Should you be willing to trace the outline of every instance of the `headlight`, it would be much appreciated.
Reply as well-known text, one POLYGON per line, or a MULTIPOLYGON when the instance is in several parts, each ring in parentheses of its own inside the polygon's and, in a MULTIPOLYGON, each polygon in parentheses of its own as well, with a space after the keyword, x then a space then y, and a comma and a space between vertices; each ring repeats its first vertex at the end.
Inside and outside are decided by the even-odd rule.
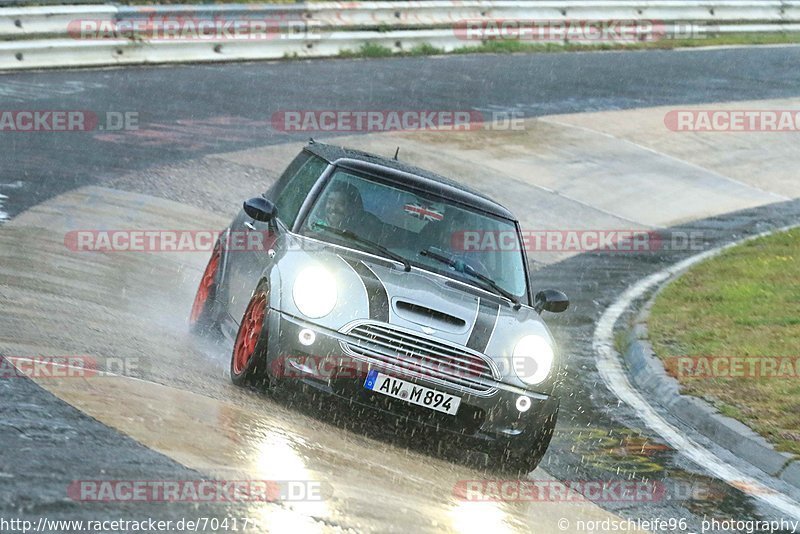
POLYGON ((537 335, 528 335, 519 340, 515 346, 513 352, 513 367, 518 377, 524 382, 529 385, 535 385, 544 381, 550 373, 554 359, 554 354, 552 346, 544 337, 537 335))
POLYGON ((296 278, 293 288, 293 299, 299 311, 309 318, 319 318, 331 313, 337 301, 337 294, 336 281, 328 271, 319 266, 305 268, 296 278))

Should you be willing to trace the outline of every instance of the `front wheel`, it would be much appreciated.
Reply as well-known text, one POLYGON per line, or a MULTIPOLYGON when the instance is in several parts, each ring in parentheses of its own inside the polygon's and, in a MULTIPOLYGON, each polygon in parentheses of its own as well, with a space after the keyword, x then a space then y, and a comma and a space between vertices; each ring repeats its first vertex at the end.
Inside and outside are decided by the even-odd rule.
POLYGON ((269 331, 268 325, 269 311, 269 290, 266 284, 262 283, 255 291, 244 313, 237 333, 231 359, 231 374, 232 382, 238 386, 263 385, 267 382, 266 363, 267 342, 269 331))
POLYGON ((504 449, 496 459, 497 466, 501 471, 522 476, 534 470, 539 464, 547 451, 555 429, 557 416, 557 412, 553 416, 549 417, 544 424, 535 435, 531 445, 521 451, 515 451, 508 448, 504 449))

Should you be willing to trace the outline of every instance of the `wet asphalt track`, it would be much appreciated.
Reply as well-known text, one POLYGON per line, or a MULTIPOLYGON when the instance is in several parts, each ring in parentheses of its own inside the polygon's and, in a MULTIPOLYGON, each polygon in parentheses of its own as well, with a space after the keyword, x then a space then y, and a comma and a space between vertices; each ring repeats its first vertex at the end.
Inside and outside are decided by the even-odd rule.
MULTIPOLYGON (((800 95, 800 74, 793 68, 800 56, 798 47, 750 50, 515 56, 255 64, 16 74, 0 76, 3 109, 139 110, 141 127, 158 133, 148 138, 126 136, 113 143, 99 142, 89 134, 0 134, 4 149, 0 155, 0 192, 9 196, 3 209, 11 215, 55 195, 105 176, 208 153, 286 141, 292 137, 272 131, 268 124, 271 113, 281 109, 376 108, 469 108, 523 111, 526 115, 650 106, 660 104, 787 97, 800 95), (210 125, 203 120, 221 116, 239 118, 230 125, 210 125), (75 91, 58 94, 61 86, 75 91), (405 84, 403 91, 389 86, 405 84)), ((704 515, 744 519, 776 516, 744 495, 715 480, 659 442, 624 405, 620 407, 598 378, 590 345, 594 324, 602 311, 629 283, 682 258, 680 254, 642 256, 582 255, 535 272, 534 284, 564 288, 574 298, 571 312, 549 320, 570 359, 562 390, 564 399, 557 434, 542 467, 561 480, 607 480, 611 478, 645 477, 664 481, 668 488, 687 482, 707 484, 715 489, 712 499, 674 499, 657 503, 600 503, 603 507, 628 518, 687 517, 695 528, 704 515)), ((94 478, 104 469, 115 478, 202 478, 194 473, 68 407, 26 380, 2 380, 0 482, 0 514, 9 515, 80 517, 87 507, 65 500, 63 488, 73 479, 94 478)), ((710 242, 723 241, 796 221, 800 212, 797 202, 790 202, 693 223, 691 227, 705 229, 710 242)), ((92 517, 140 516, 185 517, 185 508, 150 504, 142 505, 100 505, 91 509, 92 517)), ((245 515, 235 504, 198 510, 196 515, 245 515)), ((338 527, 382 528, 356 517, 338 527)), ((326 422, 350 427, 339 418, 316 414, 326 422)), ((389 434, 375 438, 409 445, 389 434)))

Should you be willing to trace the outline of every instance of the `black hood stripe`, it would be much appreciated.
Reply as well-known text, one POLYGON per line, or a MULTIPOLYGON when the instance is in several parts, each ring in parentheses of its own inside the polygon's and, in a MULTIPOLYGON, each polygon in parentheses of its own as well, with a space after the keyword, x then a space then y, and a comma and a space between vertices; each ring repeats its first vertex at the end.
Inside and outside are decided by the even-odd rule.
POLYGON ((367 265, 360 261, 355 261, 344 258, 342 258, 358 275, 361 279, 367 292, 369 307, 369 319, 389 323, 389 311, 390 307, 388 294, 384 285, 377 276, 367 265))
POLYGON ((485 353, 490 339, 495 327, 499 313, 500 304, 480 298, 478 312, 476 320, 467 342, 466 346, 471 349, 481 353, 485 353))

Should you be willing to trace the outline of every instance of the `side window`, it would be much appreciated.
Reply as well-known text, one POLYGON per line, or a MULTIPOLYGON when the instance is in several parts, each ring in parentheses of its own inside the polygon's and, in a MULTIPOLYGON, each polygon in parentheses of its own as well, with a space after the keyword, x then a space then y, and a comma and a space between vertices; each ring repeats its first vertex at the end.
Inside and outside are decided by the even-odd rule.
POLYGON ((290 228, 293 224, 302 204, 310 190, 321 174, 328 165, 327 161, 307 153, 303 153, 295 159, 276 185, 274 192, 279 219, 290 228))

